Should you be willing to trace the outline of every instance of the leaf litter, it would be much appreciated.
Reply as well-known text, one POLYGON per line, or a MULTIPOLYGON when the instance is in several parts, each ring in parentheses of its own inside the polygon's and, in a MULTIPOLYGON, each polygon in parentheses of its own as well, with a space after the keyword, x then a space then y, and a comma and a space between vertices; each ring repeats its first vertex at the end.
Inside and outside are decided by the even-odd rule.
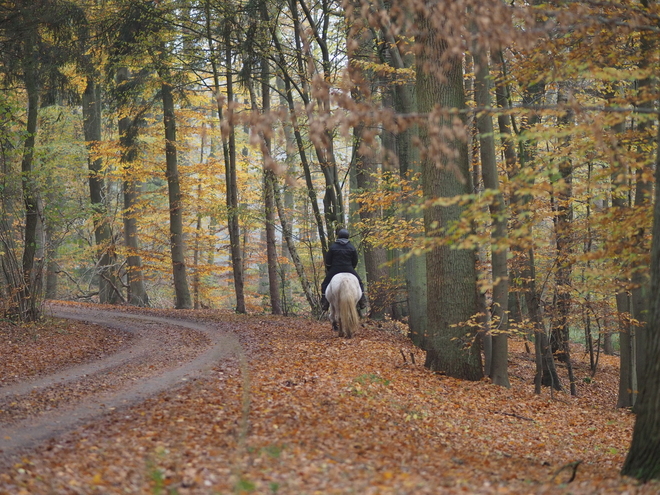
MULTIPOLYGON (((152 493, 183 494, 240 493, 335 494, 528 493, 614 493, 647 494, 660 492, 659 483, 640 484, 619 474, 630 440, 634 416, 627 410, 615 409, 618 380, 618 357, 602 356, 595 379, 589 380, 587 357, 576 348, 574 352, 579 397, 544 390, 542 395, 533 394, 534 358, 524 352, 524 343, 512 339, 509 370, 513 388, 505 389, 485 381, 467 382, 432 373, 422 366, 424 355, 391 323, 364 322, 355 339, 339 339, 326 321, 258 315, 248 316, 217 312, 148 311, 161 315, 228 326, 241 340, 246 355, 220 361, 207 376, 129 408, 113 411, 83 428, 54 439, 0 469, 0 493, 152 493)), ((25 346, 57 362, 66 361, 76 339, 35 339, 25 346)), ((80 340, 88 357, 96 356, 112 333, 89 325, 90 337, 80 340)), ((22 353, 5 354, 6 333, 2 333, 1 354, 10 360, 12 370, 21 369, 22 353)), ((71 323, 76 328, 84 333, 85 324, 71 323)))

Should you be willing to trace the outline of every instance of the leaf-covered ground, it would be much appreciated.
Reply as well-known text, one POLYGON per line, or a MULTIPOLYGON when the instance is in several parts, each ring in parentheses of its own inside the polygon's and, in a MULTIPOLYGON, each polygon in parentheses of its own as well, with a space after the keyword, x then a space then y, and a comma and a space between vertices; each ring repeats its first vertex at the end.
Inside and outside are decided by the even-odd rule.
MULTIPOLYGON (((337 338, 327 322, 264 316, 239 316, 222 313, 178 312, 169 314, 229 325, 240 336, 247 353, 219 364, 207 378, 149 399, 137 407, 115 411, 92 425, 55 440, 0 469, 0 493, 164 493, 195 494, 229 493, 342 494, 510 493, 659 493, 660 484, 639 485, 618 475, 630 439, 633 415, 615 408, 618 370, 616 358, 601 356, 598 374, 593 381, 587 380, 586 356, 575 350, 579 397, 573 398, 564 393, 533 395, 532 377, 534 364, 521 342, 513 342, 510 362, 511 390, 484 382, 464 382, 429 372, 422 367, 423 357, 398 331, 394 323, 366 324, 351 341, 337 338), (568 483, 578 462, 574 481, 568 483)), ((38 355, 41 363, 54 359, 53 369, 76 355, 78 359, 124 345, 120 335, 76 323, 40 330, 40 337, 17 341, 13 332, 11 354, 7 354, 7 328, 0 329, 1 381, 22 379, 32 366, 29 355, 38 355)))
POLYGON ((0 320, 0 357, 2 357, 0 368, 0 387, 52 373, 73 365, 116 352, 129 343, 132 336, 123 332, 119 332, 88 324, 73 321, 49 319, 37 324, 18 326, 0 320))

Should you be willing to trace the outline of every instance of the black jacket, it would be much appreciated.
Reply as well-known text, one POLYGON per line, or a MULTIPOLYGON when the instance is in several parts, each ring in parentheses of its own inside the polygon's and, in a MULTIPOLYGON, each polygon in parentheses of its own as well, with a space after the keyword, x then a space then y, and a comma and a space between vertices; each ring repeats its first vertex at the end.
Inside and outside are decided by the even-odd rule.
POLYGON ((358 254, 356 249, 347 238, 339 238, 331 245, 326 255, 325 264, 327 270, 331 270, 336 273, 346 270, 350 272, 357 266, 358 260, 358 254))

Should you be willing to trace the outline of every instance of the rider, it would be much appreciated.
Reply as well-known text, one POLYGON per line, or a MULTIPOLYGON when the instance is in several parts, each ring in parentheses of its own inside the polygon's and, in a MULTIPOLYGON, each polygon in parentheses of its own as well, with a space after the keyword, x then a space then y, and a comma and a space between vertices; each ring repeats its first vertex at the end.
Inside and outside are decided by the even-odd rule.
POLYGON ((358 256, 357 251, 353 245, 349 242, 349 231, 344 228, 339 228, 336 233, 336 240, 330 247, 325 258, 326 276, 321 285, 322 293, 321 306, 324 311, 329 310, 329 303, 326 298, 325 292, 333 276, 339 273, 350 273, 356 276, 359 282, 362 293, 362 298, 357 302, 359 309, 363 309, 367 306, 367 301, 362 281, 355 270, 358 262, 358 256))

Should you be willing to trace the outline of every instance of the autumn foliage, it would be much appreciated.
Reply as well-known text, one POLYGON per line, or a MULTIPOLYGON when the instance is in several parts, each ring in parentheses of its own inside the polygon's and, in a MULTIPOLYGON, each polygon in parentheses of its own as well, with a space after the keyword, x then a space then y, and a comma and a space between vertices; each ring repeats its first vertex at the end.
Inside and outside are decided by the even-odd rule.
MULTIPOLYGON (((533 359, 520 340, 513 341, 510 371, 514 386, 507 390, 487 382, 465 382, 429 372, 421 364, 423 356, 402 333, 403 326, 394 322, 364 324, 353 340, 338 339, 326 321, 260 316, 240 316, 216 312, 194 312, 195 320, 239 335, 244 353, 216 366, 208 377, 151 398, 136 406, 112 412, 72 434, 58 438, 0 468, 0 493, 192 493, 367 493, 371 494, 466 493, 657 493, 657 484, 639 485, 618 475, 630 439, 633 417, 628 411, 616 409, 617 359, 604 356, 598 373, 592 380, 581 348, 573 350, 580 382, 578 398, 564 393, 533 395, 533 359)), ((78 341, 91 356, 108 335, 97 327, 74 326, 69 329, 77 340, 39 338, 14 344, 55 359, 78 341)), ((11 356, 10 365, 0 371, 3 381, 27 378, 20 364, 23 353, 2 354, 11 356)), ((63 323, 54 322, 38 331, 47 335, 49 328, 64 329, 63 323)), ((6 350, 6 339, 0 339, 1 351, 6 350)))

